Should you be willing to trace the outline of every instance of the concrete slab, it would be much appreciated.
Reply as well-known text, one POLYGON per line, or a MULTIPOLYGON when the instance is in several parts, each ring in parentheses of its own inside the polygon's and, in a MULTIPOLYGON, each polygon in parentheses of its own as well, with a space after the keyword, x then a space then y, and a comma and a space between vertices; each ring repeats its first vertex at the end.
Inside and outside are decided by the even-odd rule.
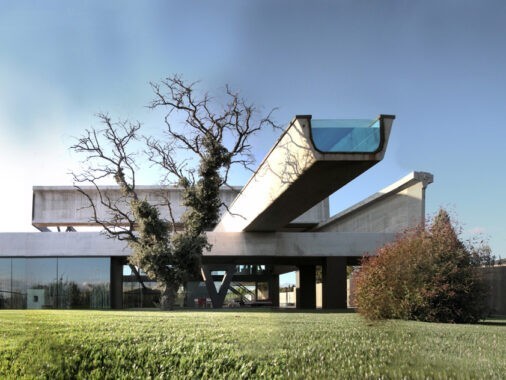
MULTIPOLYGON (((338 233, 312 232, 297 233, 293 232, 265 233, 230 233, 208 232, 208 239, 212 247, 211 251, 204 251, 204 257, 221 257, 229 259, 235 257, 270 257, 293 258, 316 257, 360 257, 366 253, 373 254, 377 248, 394 239, 396 235, 389 233, 338 233)), ((64 257, 97 256, 112 257, 130 255, 130 249, 125 242, 110 239, 101 233, 93 232, 56 232, 54 233, 6 233, 0 234, 0 257, 37 257, 60 256, 64 257)))

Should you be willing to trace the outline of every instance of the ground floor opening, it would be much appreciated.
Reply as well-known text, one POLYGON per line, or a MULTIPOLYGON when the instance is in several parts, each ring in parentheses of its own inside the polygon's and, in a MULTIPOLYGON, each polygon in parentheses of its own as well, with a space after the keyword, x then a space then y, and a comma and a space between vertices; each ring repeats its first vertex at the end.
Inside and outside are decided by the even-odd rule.
MULTIPOLYGON (((289 258, 261 257, 255 258, 221 257, 206 258, 203 262, 201 274, 179 290, 175 306, 184 308, 283 307, 309 309, 319 308, 330 309, 346 309, 349 304, 348 268, 354 261, 347 258, 289 258), (290 271, 296 271, 296 284, 280 287, 279 276, 290 271)), ((0 309, 135 309, 159 307, 161 288, 140 269, 128 263, 127 257, 67 257, 0 257, 0 309)))

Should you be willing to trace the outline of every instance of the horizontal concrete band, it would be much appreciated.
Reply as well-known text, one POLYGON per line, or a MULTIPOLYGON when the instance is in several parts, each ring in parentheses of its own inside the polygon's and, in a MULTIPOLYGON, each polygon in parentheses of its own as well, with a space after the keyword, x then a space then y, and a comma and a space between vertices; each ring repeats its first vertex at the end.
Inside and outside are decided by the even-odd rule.
POLYGON ((239 233, 217 233, 208 233, 209 242, 214 246, 208 255, 225 256, 288 256, 293 257, 316 256, 362 256, 367 253, 373 254, 376 249, 396 238, 396 234, 390 233, 357 233, 313 232, 293 233, 289 232, 269 233, 257 233, 253 232, 239 233))
MULTIPOLYGON (((333 232, 297 233, 293 232, 269 233, 243 233, 211 232, 207 234, 212 247, 211 251, 204 252, 204 256, 238 257, 326 257, 335 256, 358 257, 368 254, 374 254, 375 250, 386 243, 395 239, 396 233, 367 233, 333 232)), ((77 257, 88 256, 92 257, 127 256, 131 253, 127 243, 111 239, 97 232, 68 232, 62 233, 49 232, 45 233, 8 233, 0 234, 0 257, 43 257, 54 256, 77 257)))
MULTIPOLYGON (((32 225, 41 230, 45 227, 62 226, 99 226, 93 219, 93 214, 88 199, 73 186, 33 186, 33 202, 32 225)), ((151 204, 156 205, 162 217, 168 220, 172 219, 169 213, 168 202, 170 202, 173 217, 178 226, 185 211, 183 204, 183 192, 180 187, 150 186, 138 186, 136 187, 139 198, 148 200, 151 204)), ((323 222, 329 218, 329 201, 325 199, 289 223, 289 227, 295 228, 299 225, 309 225, 313 226, 323 222)), ((105 186, 100 188, 102 195, 126 213, 130 212, 129 199, 121 199, 122 195, 118 186, 105 186)), ((89 195, 96 207, 98 219, 106 221, 111 219, 107 207, 101 204, 100 194, 95 187, 84 186, 80 188, 89 195)), ((220 199, 225 204, 231 204, 241 188, 237 187, 229 187, 220 189, 220 199)), ((120 221, 118 225, 127 225, 126 221, 120 221)), ((221 211, 225 211, 224 206, 221 211)))
MULTIPOLYGON (((73 186, 33 186, 33 195, 32 225, 36 227, 61 226, 95 226, 99 225, 93 220, 93 213, 88 199, 73 186)), ((180 221, 185 209, 183 205, 183 192, 181 187, 153 186, 144 186, 136 185, 136 191, 140 199, 145 199, 157 207, 162 217, 168 220, 170 219, 168 203, 170 203, 173 216, 176 222, 180 221)), ((108 202, 128 214, 130 210, 130 199, 124 198, 118 186, 106 186, 100 187, 100 193, 95 187, 82 185, 81 189, 89 196, 96 208, 98 219, 105 221, 112 219, 108 208, 102 203, 102 199, 107 204, 108 202)), ((229 205, 240 191, 240 187, 229 187, 220 189, 220 200, 229 205)), ((118 224, 127 225, 126 221, 122 221, 118 224)))

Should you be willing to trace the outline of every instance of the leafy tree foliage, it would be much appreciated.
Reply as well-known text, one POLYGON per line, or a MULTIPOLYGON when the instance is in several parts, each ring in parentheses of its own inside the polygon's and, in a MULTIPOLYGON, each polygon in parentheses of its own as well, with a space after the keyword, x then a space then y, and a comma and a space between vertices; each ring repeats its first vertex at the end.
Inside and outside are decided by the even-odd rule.
POLYGON ((204 231, 212 229, 219 219, 220 207, 225 206, 220 199, 220 188, 227 184, 229 170, 234 165, 241 165, 246 168, 253 162, 249 138, 266 126, 276 127, 271 118, 271 113, 262 118, 258 118, 258 112, 254 106, 245 102, 238 94, 226 87, 226 104, 220 107, 207 93, 201 94, 196 90, 196 83, 187 83, 178 75, 151 84, 155 97, 148 107, 163 110, 167 140, 162 141, 154 137, 147 137, 140 134, 141 124, 124 121, 113 122, 108 115, 98 115, 105 128, 88 130, 71 149, 85 155, 86 168, 81 172, 73 174, 76 188, 87 198, 94 222, 102 226, 109 237, 127 241, 134 253, 128 258, 132 264, 144 270, 149 277, 157 280, 163 289, 161 308, 172 308, 177 290, 192 277, 197 276, 203 250, 210 248, 204 231), (181 186, 183 191, 183 205, 187 208, 180 222, 175 220, 170 200, 166 199, 165 205, 169 210, 170 220, 164 220, 161 216, 158 207, 139 197, 136 187, 136 171, 139 165, 138 154, 132 150, 132 144, 143 141, 147 159, 164 171, 163 182, 181 186), (99 187, 99 182, 112 177, 122 191, 119 197, 111 197, 99 187), (91 184, 100 197, 98 205, 83 184, 91 184), (180 150, 192 155, 191 159, 177 160, 180 150), (98 206, 107 209, 106 214, 98 212, 98 206), (191 165, 192 159, 197 162, 196 167, 191 165))
POLYGON ((356 301, 359 312, 370 319, 406 319, 433 322, 474 323, 486 315, 486 300, 487 288, 478 268, 494 261, 487 245, 472 242, 465 244, 460 240, 447 212, 442 208, 427 229, 421 227, 405 232, 394 242, 383 247, 377 252, 377 256, 365 259, 357 280, 356 301))

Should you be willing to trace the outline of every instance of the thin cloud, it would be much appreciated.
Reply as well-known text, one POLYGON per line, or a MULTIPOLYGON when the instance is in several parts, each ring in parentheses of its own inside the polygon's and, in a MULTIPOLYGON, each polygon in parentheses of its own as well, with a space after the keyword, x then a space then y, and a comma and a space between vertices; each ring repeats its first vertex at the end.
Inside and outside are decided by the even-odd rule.
POLYGON ((469 230, 468 229, 468 233, 474 235, 482 235, 486 233, 487 232, 486 228, 478 226, 473 228, 469 230))

